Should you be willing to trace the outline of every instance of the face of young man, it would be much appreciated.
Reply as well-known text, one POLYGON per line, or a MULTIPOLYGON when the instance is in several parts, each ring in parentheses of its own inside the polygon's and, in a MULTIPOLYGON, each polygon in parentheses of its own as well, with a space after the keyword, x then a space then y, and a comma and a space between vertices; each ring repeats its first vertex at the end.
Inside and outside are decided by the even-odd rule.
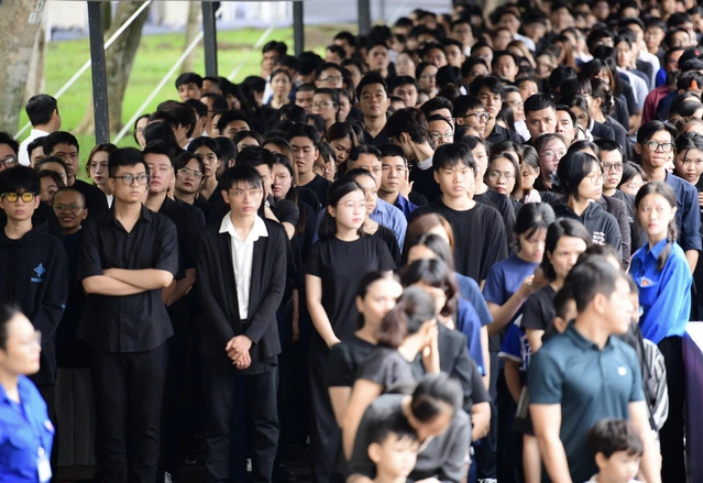
POLYGON ((88 214, 83 198, 79 193, 72 191, 62 191, 54 196, 53 207, 55 213, 61 225, 64 234, 68 234, 75 233, 80 228, 81 224, 86 218, 88 214))
POLYGON ((255 216, 262 202, 264 196, 264 192, 261 186, 256 186, 244 182, 240 182, 235 184, 227 191, 222 192, 224 200, 229 206, 233 216, 237 218, 250 218, 255 216))
POLYGON ((497 115, 500 111, 502 107, 502 99, 500 94, 495 93, 484 87, 479 90, 478 97, 482 102, 484 106, 486 112, 489 116, 490 119, 495 119, 497 115))
POLYGON ((16 167, 18 164, 17 156, 13 150, 9 145, 5 144, 0 144, 0 173, 6 169, 16 167))
POLYGON ((382 176, 381 191, 390 194, 395 194, 399 192, 401 182, 407 179, 408 172, 406 163, 403 158, 396 156, 388 156, 382 158, 382 176))
POLYGON ((512 56, 507 55, 503 55, 495 59, 493 66, 494 75, 503 78, 507 79, 513 83, 518 71, 518 67, 514 60, 512 56))
POLYGON ((255 168, 262 178, 263 182, 264 192, 264 197, 270 196, 272 192, 272 184, 273 186, 271 167, 270 169, 268 165, 264 164, 255 167, 255 168))
POLYGON ((607 300, 603 313, 608 327, 613 334, 623 334, 627 332, 631 323, 632 315, 634 309, 629 297, 630 293, 629 285, 624 277, 618 277, 615 286, 615 290, 607 300))
POLYGON ((330 88, 335 89, 343 87, 343 78, 342 74, 338 69, 334 68, 329 68, 322 71, 319 77, 315 83, 318 88, 330 88))
POLYGON ((278 55, 278 52, 276 50, 272 50, 263 53, 262 64, 262 77, 268 77, 272 71, 275 59, 278 55))
POLYGON ((390 103, 382 84, 370 84, 363 87, 361 94, 360 107, 364 117, 375 119, 385 116, 390 103))
POLYGON ((314 91, 310 90, 311 91, 300 91, 300 90, 296 92, 295 99, 295 104, 301 108, 305 109, 306 113, 310 114, 311 113, 314 94, 314 91))
POLYGON ((417 104, 417 98, 418 94, 417 89, 414 85, 410 84, 396 87, 393 92, 393 96, 398 97, 404 101, 406 107, 415 107, 417 104))
POLYGON ((195 83, 185 83, 178 86, 178 93, 182 103, 189 99, 200 99, 201 91, 195 83))
POLYGON ((448 64, 460 68, 465 59, 465 55, 459 46, 453 45, 446 45, 445 48, 446 56, 448 64))
POLYGON ((143 199, 149 188, 149 175, 146 167, 143 163, 139 163, 132 166, 120 166, 114 177, 109 178, 109 184, 115 200, 127 204, 141 204, 143 199))
POLYGON ((50 176, 45 176, 40 179, 41 186, 40 197, 41 201, 51 206, 55 193, 58 191, 59 187, 54 179, 50 176))
POLYGON ((474 193, 475 187, 474 173, 471 168, 460 162, 452 166, 448 165, 434 172, 434 179, 439 185, 443 195, 449 198, 461 198, 465 196, 472 198, 474 193))
POLYGON ((604 187, 606 189, 616 189, 621 180, 623 173, 623 162, 622 155, 617 151, 609 151, 601 150, 600 155, 601 162, 605 176, 604 187))
POLYGON ((466 47, 472 45, 473 41, 472 29, 469 24, 461 23, 454 26, 451 33, 452 38, 462 43, 466 47))
POLYGON ((527 127, 532 139, 536 139, 540 134, 547 133, 554 133, 557 125, 555 110, 552 107, 526 113, 526 121, 527 127))
POLYGON ((63 166, 57 163, 49 162, 50 163, 45 163, 40 166, 40 170, 47 170, 55 172, 59 174, 64 182, 64 184, 67 184, 67 175, 66 171, 63 166))
POLYGON ((314 163, 319 154, 319 150, 315 146, 313 141, 306 137, 293 137, 290 142, 293 153, 294 161, 298 170, 299 175, 307 175, 312 171, 314 163))
POLYGON ((576 134, 576 127, 573 122, 571 116, 566 111, 560 110, 556 112, 557 123, 556 125, 555 132, 563 135, 567 140, 570 145, 575 138, 576 134))
POLYGON ((453 142, 453 131, 451 125, 444 121, 430 121, 428 125, 429 127, 429 133, 430 137, 434 140, 436 147, 453 142))
POLYGON ((31 219, 40 202, 40 198, 37 194, 26 192, 22 188, 16 192, 0 193, 0 207, 6 214, 9 220, 20 222, 31 219))
POLYGON ((236 134, 241 131, 249 131, 250 127, 246 121, 237 120, 231 122, 227 124, 224 130, 221 134, 222 135, 233 139, 236 134))
POLYGON ((388 68, 390 61, 388 51, 388 49, 382 46, 377 45, 370 50, 367 55, 367 62, 371 70, 378 71, 383 71, 388 68))
POLYGON ((382 182, 382 162, 374 154, 361 154, 356 162, 351 162, 350 168, 355 169, 359 168, 368 171, 374 179, 376 186, 380 186, 382 182))
POLYGON ((78 147, 64 143, 59 143, 54 146, 52 152, 48 155, 56 156, 62 159, 66 165, 66 170, 69 180, 75 179, 79 162, 79 156, 78 147))
POLYGON ((152 154, 154 153, 145 155, 145 160, 149 169, 149 173, 151 177, 149 188, 149 195, 159 195, 167 191, 173 180, 174 176, 173 166, 168 156, 160 154, 152 154))

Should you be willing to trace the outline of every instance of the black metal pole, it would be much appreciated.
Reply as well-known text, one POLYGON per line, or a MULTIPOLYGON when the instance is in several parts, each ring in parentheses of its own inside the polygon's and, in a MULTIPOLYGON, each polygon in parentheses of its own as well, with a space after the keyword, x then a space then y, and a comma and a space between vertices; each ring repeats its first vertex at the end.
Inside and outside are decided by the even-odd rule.
MULTIPOLYGON (((101 8, 102 2, 94 1, 88 1, 88 13, 90 46, 94 112, 95 126, 95 139, 97 144, 110 142, 106 65, 103 35, 103 18, 101 8)), ((110 4, 105 4, 106 8, 110 8, 110 4)))
POLYGON ((293 1, 293 19, 294 41, 294 45, 295 55, 297 56, 303 53, 304 49, 304 7, 302 1, 293 1))
POLYGON ((209 1, 202 1, 203 42, 204 44, 205 68, 206 76, 218 77, 218 69, 217 56, 217 34, 216 27, 215 10, 213 2, 209 1))
POLYGON ((358 0, 358 26, 360 35, 368 35, 371 29, 371 11, 370 0, 358 0))

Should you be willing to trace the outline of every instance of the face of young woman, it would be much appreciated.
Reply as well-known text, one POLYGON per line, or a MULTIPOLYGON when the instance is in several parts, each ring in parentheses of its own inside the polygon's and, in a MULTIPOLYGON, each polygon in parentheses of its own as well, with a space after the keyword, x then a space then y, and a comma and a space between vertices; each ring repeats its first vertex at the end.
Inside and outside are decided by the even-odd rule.
POLYGON ((6 373, 16 375, 30 375, 35 373, 40 369, 41 337, 41 333, 35 330, 31 322, 23 315, 18 313, 8 322, 6 327, 8 336, 4 349, 0 349, 0 365, 6 373))
POLYGON ((278 73, 271 81, 271 86, 275 95, 281 97, 287 97, 291 90, 292 84, 289 78, 283 73, 278 73))
POLYGON ((508 196, 510 195, 515 187, 516 181, 516 176, 515 167, 511 161, 506 158, 501 157, 493 160, 487 171, 487 183, 489 187, 502 194, 508 196))
POLYGON ((535 181, 539 175, 539 169, 534 168, 526 163, 523 163, 521 170, 521 185, 523 190, 533 189, 535 181))
POLYGON ((515 121, 525 121, 524 108, 524 103, 521 96, 519 92, 509 92, 505 98, 504 102, 508 104, 513 110, 515 118, 515 121))
POLYGON ((176 178, 176 189, 187 194, 196 194, 203 180, 203 174, 200 170, 200 166, 198 162, 194 160, 191 160, 182 168, 178 170, 176 178))
POLYGON ((325 94, 315 94, 313 98, 312 113, 321 115, 324 120, 328 122, 331 122, 335 120, 337 110, 337 106, 335 106, 329 95, 325 94))
POLYGON ((578 125, 584 129, 588 129, 589 120, 587 113, 578 107, 570 107, 570 111, 574 114, 577 120, 578 125))
POLYGON ((368 286, 365 298, 357 297, 356 302, 358 311, 363 317, 365 326, 377 327, 380 323, 382 319, 390 310, 394 308, 399 297, 402 295, 403 289, 402 285, 393 279, 384 279, 386 278, 375 281, 368 286))
POLYGON ((435 65, 428 65, 422 72, 418 80, 418 84, 420 88, 429 92, 433 92, 436 88, 436 77, 438 69, 435 65))
POLYGON ((88 165, 90 178, 99 186, 103 186, 107 184, 108 175, 108 162, 109 154, 103 150, 98 152, 94 153, 88 165))
POLYGON ((587 247, 586 242, 580 238, 567 236, 562 236, 559 240, 553 252, 546 253, 559 280, 564 280, 573 266, 575 265, 579 255, 585 251, 587 247))
POLYGON ((478 144, 472 151, 473 156, 477 164, 477 171, 476 176, 482 179, 487 169, 488 159, 485 147, 483 144, 478 144))
POLYGON ((351 139, 348 138, 334 139, 330 144, 335 153, 338 165, 344 164, 348 159, 352 149, 353 148, 351 139))
POLYGON ((696 149, 689 149, 677 154, 675 158, 675 173, 687 181, 692 184, 697 184, 701 175, 703 172, 703 151, 696 149))
POLYGON ((535 263, 539 263, 543 258, 545 248, 546 234, 546 230, 540 229, 529 235, 523 234, 518 235, 519 246, 522 257, 528 261, 535 263))
POLYGON ((344 95, 340 95, 340 108, 338 117, 340 122, 342 122, 346 120, 348 116, 352 106, 350 100, 344 95))
POLYGON ((592 170, 581 182, 578 187, 578 196, 583 199, 596 200, 602 196, 603 189, 604 177, 601 167, 598 163, 593 163, 592 170))
POLYGON ((645 184, 642 178, 639 174, 637 174, 626 182, 622 184, 619 188, 622 191, 634 197, 642 186, 645 184))
POLYGON ((338 229, 357 230, 363 225, 366 214, 366 201, 364 192, 361 190, 355 190, 342 197, 339 201, 336 207, 328 207, 329 211, 336 221, 338 229))
POLYGON ((567 149, 564 143, 558 139, 554 139, 545 145, 539 154, 540 163, 541 169, 545 174, 550 175, 557 171, 558 165, 560 160, 566 153, 567 149))
POLYGON ((366 202, 366 215, 368 216, 372 213, 376 206, 377 202, 377 186, 375 180, 370 176, 363 175, 356 178, 356 182, 363 188, 366 202))
POLYGON ((650 139, 643 143, 636 145, 636 150, 641 154, 642 162, 655 168, 660 168, 665 166, 671 160, 673 149, 673 139, 668 131, 662 130, 653 134, 650 139))
POLYGON ((272 169, 273 185, 273 194, 276 199, 284 199, 292 185, 292 176, 286 167, 280 164, 274 164, 272 169))
POLYGON ((219 166, 220 162, 215 153, 209 148, 205 146, 200 146, 195 152, 195 154, 199 154, 203 159, 205 167, 205 173, 204 171, 205 178, 209 178, 215 176, 216 173, 219 166))
POLYGON ((650 241, 659 241, 667 237, 669 224, 675 219, 676 213, 676 207, 672 206, 662 195, 655 193, 650 193, 642 199, 637 207, 637 215, 641 226, 644 227, 650 241))

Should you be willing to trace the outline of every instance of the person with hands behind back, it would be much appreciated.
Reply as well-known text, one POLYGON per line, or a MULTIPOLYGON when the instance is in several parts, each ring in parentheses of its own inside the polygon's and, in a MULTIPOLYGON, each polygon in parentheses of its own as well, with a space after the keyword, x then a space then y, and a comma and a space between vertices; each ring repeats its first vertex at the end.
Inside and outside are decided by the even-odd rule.
MULTIPOLYGON (((253 425, 251 456, 255 482, 271 482, 279 435, 276 395, 277 387, 277 357, 281 352, 276 313, 282 300, 286 279, 286 250, 287 236, 284 228, 278 223, 259 217, 257 213, 263 201, 264 193, 263 181, 257 170, 249 166, 236 166, 226 171, 221 180, 222 195, 231 210, 222 218, 213 220, 205 229, 200 240, 196 265, 200 286, 199 294, 204 316, 204 323, 200 349, 204 353, 203 374, 207 415, 204 435, 207 448, 206 467, 209 481, 225 482, 230 478, 230 454, 231 436, 246 438, 245 430, 231 434, 231 422, 234 405, 244 411, 253 425), (235 389, 246 387, 245 395, 235 389), (245 403, 236 399, 245 397, 245 403)), ((242 451, 235 454, 234 477, 235 481, 245 481, 247 452, 242 451)))

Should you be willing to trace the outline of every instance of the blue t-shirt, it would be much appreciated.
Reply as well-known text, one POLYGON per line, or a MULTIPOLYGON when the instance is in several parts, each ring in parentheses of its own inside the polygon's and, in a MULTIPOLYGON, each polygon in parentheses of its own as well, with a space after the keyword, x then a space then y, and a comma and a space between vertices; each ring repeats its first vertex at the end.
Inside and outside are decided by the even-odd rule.
POLYGON ((521 376, 526 374, 530 362, 531 354, 531 350, 529 342, 525 333, 518 324, 511 324, 509 327, 501 347, 499 355, 501 359, 514 361, 520 364, 519 369, 521 376))
POLYGON ((20 376, 18 383, 18 388, 20 403, 15 402, 7 396, 4 388, 0 384, 0 481, 5 481, 35 483, 39 482, 39 477, 37 464, 39 452, 43 452, 47 459, 51 456, 54 433, 54 428, 48 416, 46 405, 39 392, 32 382, 24 376, 20 376))
POLYGON ((461 331, 466 337, 469 354, 476 364, 481 375, 485 375, 486 372, 483 357, 483 353, 481 345, 481 321, 476 311, 471 303, 459 296, 457 307, 457 329, 461 331))
POLYGON ((639 322, 643 337, 657 344, 663 339, 670 336, 683 336, 690 316, 692 275, 686 258, 682 248, 678 243, 672 243, 670 254, 661 272, 657 267, 659 255, 667 244, 667 240, 662 240, 650 250, 647 243, 635 253, 632 259, 630 270, 631 275, 639 287, 639 300, 644 312, 639 322))
POLYGON ((483 295, 477 282, 472 278, 455 272, 457 283, 461 297, 469 301, 478 314, 482 326, 488 325, 493 322, 493 318, 490 313, 483 295))

